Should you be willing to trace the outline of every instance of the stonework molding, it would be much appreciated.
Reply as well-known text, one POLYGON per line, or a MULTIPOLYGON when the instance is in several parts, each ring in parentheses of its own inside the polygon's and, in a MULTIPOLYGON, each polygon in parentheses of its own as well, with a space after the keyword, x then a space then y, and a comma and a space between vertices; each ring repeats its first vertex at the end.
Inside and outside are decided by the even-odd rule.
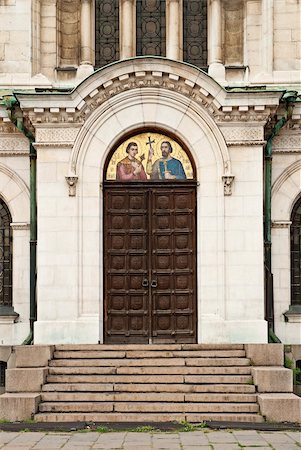
POLYGON ((266 140, 252 141, 244 140, 246 141, 227 141, 227 145, 230 146, 244 147, 255 146, 259 146, 261 147, 266 144, 266 140))
POLYGON ((272 228, 289 228, 292 223, 291 221, 273 221, 272 224, 272 228))
POLYGON ((65 178, 69 187, 69 196, 72 197, 76 196, 76 185, 78 180, 78 176, 73 175, 71 176, 66 176, 65 178))
POLYGON ((10 225, 13 230, 29 230, 30 228, 30 224, 25 222, 24 223, 20 222, 12 222, 10 225))
POLYGON ((234 175, 225 174, 227 175, 223 175, 222 178, 224 185, 224 194, 225 196, 229 196, 232 195, 232 186, 235 176, 234 178, 234 175))
POLYGON ((79 130, 79 127, 65 126, 61 127, 56 124, 56 126, 54 125, 46 128, 42 128, 36 127, 36 141, 38 144, 45 143, 73 143, 75 140, 79 130))
POLYGON ((297 160, 299 161, 296 161, 286 168, 274 182, 272 186, 272 196, 274 195, 279 191, 281 187, 290 176, 296 172, 301 170, 301 160, 297 160))
MULTIPOLYGON (((236 93, 228 92, 206 74, 184 63, 168 61, 158 58, 133 58, 131 63, 129 59, 97 71, 85 80, 71 94, 48 94, 42 93, 38 95, 24 94, 16 94, 23 112, 34 126, 40 123, 56 124, 61 123, 84 123, 94 110, 113 97, 123 92, 148 88, 162 89, 179 93, 183 96, 201 106, 218 122, 266 122, 271 113, 276 112, 281 94, 276 92, 257 92, 254 104, 250 104, 250 96, 246 92, 236 93)), ((258 139, 262 139, 262 135, 258 139)))
POLYGON ((237 145, 237 142, 241 143, 248 142, 256 142, 256 144, 259 142, 263 143, 263 126, 258 127, 246 126, 236 127, 238 126, 233 126, 229 127, 221 126, 220 129, 225 138, 228 145, 237 145))
POLYGON ((25 193, 26 196, 30 197, 29 189, 25 182, 22 180, 18 174, 5 165, 1 163, 0 164, 0 175, 1 177, 1 172, 5 174, 7 177, 12 179, 18 186, 21 191, 25 193))
POLYGON ((281 151, 286 152, 284 153, 290 152, 288 153, 295 152, 301 152, 301 146, 300 135, 294 134, 290 134, 292 135, 286 135, 276 136, 273 141, 273 150, 277 152, 277 153, 281 151))
POLYGON ((2 154, 7 155, 13 155, 11 156, 22 154, 22 155, 30 153, 29 152, 29 141, 22 135, 12 134, 9 138, 7 134, 3 135, 0 134, 0 157, 2 154))

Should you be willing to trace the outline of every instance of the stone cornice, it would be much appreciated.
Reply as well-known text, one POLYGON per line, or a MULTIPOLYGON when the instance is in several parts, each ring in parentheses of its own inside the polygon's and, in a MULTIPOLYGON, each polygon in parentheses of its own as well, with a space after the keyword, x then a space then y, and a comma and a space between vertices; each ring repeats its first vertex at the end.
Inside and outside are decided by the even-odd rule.
POLYGON ((57 125, 62 124, 71 125, 84 123, 93 111, 113 97, 128 91, 135 90, 138 96, 145 88, 152 88, 180 93, 191 102, 195 102, 203 107, 214 120, 219 123, 229 123, 234 122, 243 123, 256 122, 265 123, 270 115, 275 113, 282 93, 274 92, 227 92, 206 74, 188 65, 154 58, 148 59, 143 58, 127 62, 123 62, 113 65, 95 73, 70 93, 26 94, 17 94, 23 112, 35 127, 41 124, 57 125))

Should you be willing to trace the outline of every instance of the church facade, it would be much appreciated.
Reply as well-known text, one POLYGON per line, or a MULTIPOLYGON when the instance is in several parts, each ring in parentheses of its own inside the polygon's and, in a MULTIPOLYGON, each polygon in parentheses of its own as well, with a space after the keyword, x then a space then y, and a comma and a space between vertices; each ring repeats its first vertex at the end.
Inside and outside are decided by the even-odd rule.
POLYGON ((1 253, 0 345, 14 345, 33 340, 35 344, 89 343, 264 343, 277 337, 284 343, 301 344, 301 272, 300 265, 301 169, 300 38, 300 5, 297 0, 195 1, 175 0, 157 1, 119 0, 113 1, 1 0, 0 5, 2 20, 0 32, 0 181, 1 253))

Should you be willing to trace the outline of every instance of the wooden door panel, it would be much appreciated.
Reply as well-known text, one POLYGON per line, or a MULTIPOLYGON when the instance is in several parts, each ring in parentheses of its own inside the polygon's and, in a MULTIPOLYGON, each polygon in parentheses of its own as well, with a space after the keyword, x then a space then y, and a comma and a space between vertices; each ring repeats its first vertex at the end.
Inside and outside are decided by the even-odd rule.
POLYGON ((149 316, 149 288, 143 286, 143 280, 148 278, 148 258, 147 237, 148 233, 147 216, 148 196, 145 190, 137 193, 132 189, 113 189, 105 192, 104 200, 105 222, 104 228, 105 276, 104 290, 105 294, 105 342, 148 342, 149 328, 148 320, 149 316))
POLYGON ((129 342, 143 343, 151 341, 158 342, 196 342, 196 302, 195 253, 196 244, 195 227, 195 187, 170 186, 164 187, 148 187, 112 186, 109 190, 105 190, 104 201, 105 222, 104 229, 105 271, 105 342, 129 342))
POLYGON ((154 342, 195 342, 196 334, 196 294, 195 261, 194 251, 195 247, 195 188, 169 188, 152 189, 152 221, 151 276, 157 286, 152 289, 152 334, 154 342))

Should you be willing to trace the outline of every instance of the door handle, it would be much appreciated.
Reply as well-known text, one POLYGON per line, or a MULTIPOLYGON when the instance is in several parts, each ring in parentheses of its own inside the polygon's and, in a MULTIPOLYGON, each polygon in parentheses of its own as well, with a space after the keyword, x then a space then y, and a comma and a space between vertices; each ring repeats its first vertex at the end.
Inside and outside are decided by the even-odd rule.
POLYGON ((152 280, 151 282, 151 286, 152 288, 156 288, 157 286, 157 280, 152 280))
POLYGON ((143 279, 142 284, 143 287, 148 287, 149 285, 148 279, 144 278, 146 279, 143 279))

